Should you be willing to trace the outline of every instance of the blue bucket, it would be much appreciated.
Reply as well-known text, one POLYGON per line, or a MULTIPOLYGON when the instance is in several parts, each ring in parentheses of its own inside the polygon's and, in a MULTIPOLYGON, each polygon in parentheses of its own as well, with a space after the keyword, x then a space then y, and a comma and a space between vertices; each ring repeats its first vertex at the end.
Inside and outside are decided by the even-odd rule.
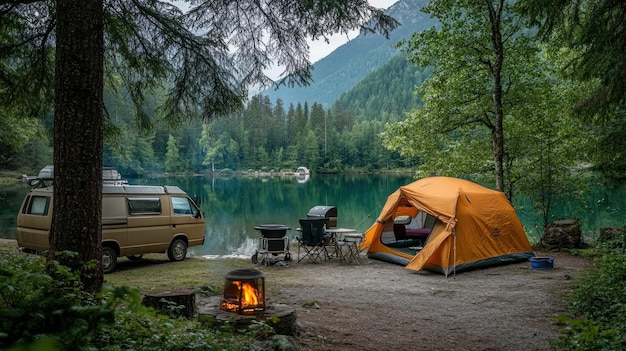
POLYGON ((531 257, 529 260, 531 264, 531 268, 534 270, 540 270, 553 269, 554 257, 544 256, 542 257, 531 257))

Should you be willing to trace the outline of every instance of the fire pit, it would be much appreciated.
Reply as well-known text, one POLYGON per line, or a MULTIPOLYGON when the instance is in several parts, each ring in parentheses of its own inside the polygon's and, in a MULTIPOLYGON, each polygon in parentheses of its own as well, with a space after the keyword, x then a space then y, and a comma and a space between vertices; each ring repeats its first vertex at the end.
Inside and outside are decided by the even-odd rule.
POLYGON ((244 330, 256 322, 263 322, 272 327, 277 334, 296 335, 297 331, 296 316, 295 309, 286 304, 266 304, 265 287, 265 279, 263 273, 255 269, 241 269, 229 272, 225 276, 225 285, 223 297, 219 296, 211 296, 199 302, 201 306, 198 310, 198 318, 201 323, 208 326, 220 328, 226 326, 232 327, 236 330, 244 330))
POLYGON ((240 269, 228 273, 225 277, 224 297, 220 306, 223 311, 235 312, 239 314, 257 314, 262 313, 265 309, 265 281, 263 273, 255 269, 240 269))
POLYGON ((252 257, 252 263, 257 264, 259 255, 262 255, 262 262, 264 266, 268 266, 276 262, 271 258, 275 258, 280 254, 284 254, 284 260, 287 261, 291 260, 289 249, 289 239, 286 235, 287 230, 292 228, 282 224, 262 224, 253 228, 261 232, 261 236, 258 249, 252 257))
POLYGON ((282 238, 286 235, 286 231, 291 228, 287 226, 282 224, 263 224, 255 227, 254 229, 259 230, 264 238, 282 238))

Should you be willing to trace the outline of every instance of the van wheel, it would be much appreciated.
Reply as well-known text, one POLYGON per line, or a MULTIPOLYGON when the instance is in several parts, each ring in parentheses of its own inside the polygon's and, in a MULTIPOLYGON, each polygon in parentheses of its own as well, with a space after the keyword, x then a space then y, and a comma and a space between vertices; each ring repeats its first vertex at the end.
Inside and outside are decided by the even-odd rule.
POLYGON ((181 261, 185 259, 187 252, 187 245, 184 240, 181 239, 177 239, 173 241, 168 250, 168 258, 172 261, 181 261))
POLYGON ((109 247, 103 247, 102 266, 103 272, 106 274, 113 272, 116 266, 117 262, 117 256, 116 252, 113 248, 109 247))

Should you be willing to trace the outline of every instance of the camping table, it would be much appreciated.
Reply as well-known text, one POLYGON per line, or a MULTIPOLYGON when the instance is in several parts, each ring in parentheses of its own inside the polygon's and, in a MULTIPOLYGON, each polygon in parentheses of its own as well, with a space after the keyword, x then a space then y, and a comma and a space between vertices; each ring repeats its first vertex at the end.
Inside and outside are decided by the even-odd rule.
POLYGON ((326 230, 330 234, 335 244, 335 252, 341 262, 353 262, 360 263, 358 256, 359 254, 361 242, 362 242, 365 236, 361 233, 356 233, 356 229, 342 228, 330 228, 326 230), (345 247, 347 250, 343 251, 345 247))
POLYGON ((329 246, 333 247, 334 252, 335 256, 341 260, 343 260, 342 250, 341 247, 343 243, 344 237, 347 234, 356 233, 356 229, 342 228, 327 228, 325 233, 329 234, 329 246))

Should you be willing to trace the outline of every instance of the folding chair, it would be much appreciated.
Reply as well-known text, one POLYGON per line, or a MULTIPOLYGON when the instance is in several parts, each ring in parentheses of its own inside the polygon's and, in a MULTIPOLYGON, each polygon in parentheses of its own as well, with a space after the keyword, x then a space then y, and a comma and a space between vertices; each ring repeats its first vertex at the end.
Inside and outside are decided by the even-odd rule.
POLYGON ((306 219, 299 219, 301 231, 301 235, 295 239, 298 241, 298 262, 308 258, 311 262, 316 263, 327 259, 328 255, 325 244, 326 235, 325 234, 325 218, 308 218, 306 219), (304 254, 301 255, 301 250, 304 250, 304 254))
POLYGON ((406 228, 404 224, 394 223, 394 225, 393 230, 396 241, 406 240, 407 239, 406 228))

